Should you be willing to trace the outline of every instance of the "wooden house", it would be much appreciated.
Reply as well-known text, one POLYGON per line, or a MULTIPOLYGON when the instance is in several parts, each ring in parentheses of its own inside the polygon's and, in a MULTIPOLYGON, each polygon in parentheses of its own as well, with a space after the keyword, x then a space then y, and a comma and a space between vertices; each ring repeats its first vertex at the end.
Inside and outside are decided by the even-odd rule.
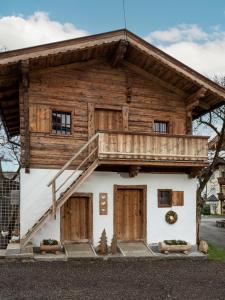
POLYGON ((196 239, 196 215, 195 206, 196 184, 196 172, 207 165, 207 136, 192 136, 192 120, 221 105, 225 99, 225 89, 161 51, 127 30, 120 30, 111 32, 7 52, 0 53, 0 102, 1 114, 8 137, 20 135, 21 141, 21 159, 22 167, 20 172, 21 186, 20 202, 21 232, 21 243, 25 244, 31 239, 36 247, 43 238, 54 238, 63 242, 70 241, 90 242, 96 245, 104 228, 109 240, 115 233, 118 240, 125 241, 144 241, 149 244, 168 239, 183 239, 195 245, 196 239), (172 225, 165 216, 171 210, 177 215, 177 221, 172 225))

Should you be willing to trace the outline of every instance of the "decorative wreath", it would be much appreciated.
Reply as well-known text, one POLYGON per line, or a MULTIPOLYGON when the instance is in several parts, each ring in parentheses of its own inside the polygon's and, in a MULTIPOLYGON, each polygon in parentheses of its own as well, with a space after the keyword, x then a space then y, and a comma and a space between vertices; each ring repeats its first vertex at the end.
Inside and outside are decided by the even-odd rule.
POLYGON ((177 221, 178 217, 177 213, 171 210, 172 211, 168 211, 165 216, 165 219, 168 224, 173 224, 177 221))

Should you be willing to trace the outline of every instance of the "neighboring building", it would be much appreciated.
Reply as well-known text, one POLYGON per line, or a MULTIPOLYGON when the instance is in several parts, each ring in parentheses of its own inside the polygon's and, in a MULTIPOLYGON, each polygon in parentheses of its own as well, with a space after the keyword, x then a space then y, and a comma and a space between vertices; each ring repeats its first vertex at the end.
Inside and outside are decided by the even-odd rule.
POLYGON ((156 243, 165 239, 181 239, 196 244, 196 181, 195 174, 207 164, 207 137, 192 136, 192 121, 225 101, 225 90, 213 82, 161 51, 127 30, 120 30, 97 35, 7 52, 0 53, 0 103, 3 120, 9 137, 21 134, 21 156, 22 168, 20 173, 21 185, 21 243, 25 244, 31 239, 36 247, 43 238, 53 238, 63 241, 90 241, 96 246, 104 227, 109 241, 115 233, 118 240, 129 241, 143 240, 149 243, 156 243), (171 210, 177 214, 177 220, 173 225, 166 222, 165 215, 171 210))
POLYGON ((213 194, 207 198, 205 203, 210 206, 210 214, 216 215, 214 214, 220 214, 220 203, 217 197, 213 194))
MULTIPOLYGON (((217 167, 213 174, 208 182, 204 191, 204 198, 206 199, 206 203, 210 205, 210 210, 212 214, 225 214, 225 161, 221 158, 219 162, 217 163, 217 167)), ((216 146, 217 141, 217 137, 214 137, 209 143, 209 148, 210 150, 214 150, 216 146)))

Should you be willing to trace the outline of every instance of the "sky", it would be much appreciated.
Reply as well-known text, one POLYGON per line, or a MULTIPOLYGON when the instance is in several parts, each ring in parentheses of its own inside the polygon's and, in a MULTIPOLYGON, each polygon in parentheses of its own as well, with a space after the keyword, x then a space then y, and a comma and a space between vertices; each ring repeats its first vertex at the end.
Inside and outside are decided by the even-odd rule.
MULTIPOLYGON (((209 77, 225 75, 225 1, 219 0, 214 1, 210 0, 156 0, 125 0, 126 22, 127 28, 144 39, 198 71, 209 77)), ((16 49, 46 43, 73 38, 86 35, 109 31, 125 27, 123 15, 123 4, 122 0, 62 0, 0 0, 0 47, 1 51, 16 49)))

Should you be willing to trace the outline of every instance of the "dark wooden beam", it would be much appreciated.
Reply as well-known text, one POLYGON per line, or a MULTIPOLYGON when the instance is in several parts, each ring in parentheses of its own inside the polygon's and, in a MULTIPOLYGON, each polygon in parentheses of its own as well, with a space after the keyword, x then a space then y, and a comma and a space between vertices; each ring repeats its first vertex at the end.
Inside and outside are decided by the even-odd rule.
POLYGON ((21 100, 23 108, 23 112, 21 112, 24 116, 24 158, 25 172, 28 173, 30 172, 30 142, 29 121, 29 98, 28 94, 29 86, 29 60, 28 60, 21 61, 21 100))
MULTIPOLYGON (((206 95, 207 89, 203 87, 199 88, 196 92, 189 96, 186 100, 187 105, 186 108, 187 111, 192 111, 195 107, 200 106, 200 99, 204 97, 206 95)), ((201 104, 203 105, 202 102, 201 104)))
POLYGON ((132 89, 133 79, 131 75, 130 73, 129 75, 129 73, 125 71, 126 85, 126 91, 127 103, 130 103, 132 99, 132 89))
POLYGON ((192 169, 188 172, 188 176, 190 179, 195 178, 200 175, 201 171, 201 169, 195 168, 197 169, 192 169))
POLYGON ((5 116, 6 118, 6 122, 8 122, 10 120, 17 120, 18 122, 19 118, 18 115, 7 115, 5 116))
POLYGON ((137 176, 141 168, 141 166, 130 166, 129 169, 129 177, 132 177, 130 178, 137 176))
POLYGON ((207 103, 201 100, 199 102, 199 107, 200 107, 205 110, 210 110, 210 105, 207 103))
POLYGON ((165 81, 156 76, 152 73, 151 73, 132 63, 125 60, 122 63, 122 64, 130 69, 144 78, 148 80, 152 81, 158 85, 163 87, 180 96, 183 98, 185 98, 187 97, 187 93, 186 93, 181 89, 174 86, 167 81, 165 81))
POLYGON ((18 94, 18 87, 17 89, 15 88, 13 89, 8 89, 7 91, 3 91, 1 92, 0 90, 0 100, 6 98, 8 98, 17 94, 18 94))
POLYGON ((192 118, 193 110, 198 106, 202 108, 204 107, 202 106, 207 107, 208 104, 204 103, 201 99, 202 98, 206 95, 207 89, 203 87, 201 87, 194 93, 188 97, 186 99, 186 133, 188 134, 192 134, 192 118))
POLYGON ((119 44, 118 45, 112 58, 111 65, 113 67, 117 67, 120 63, 125 57, 127 51, 128 45, 129 44, 128 41, 124 40, 120 40, 119 44))
POLYGON ((1 107, 3 108, 7 108, 15 106, 15 107, 19 107, 19 102, 16 98, 15 100, 15 97, 11 97, 6 100, 5 98, 4 101, 1 101, 1 107))
POLYGON ((16 104, 16 106, 12 106, 4 110, 4 112, 5 116, 17 113, 18 115, 18 117, 19 119, 19 115, 18 112, 19 114, 19 108, 16 104))

